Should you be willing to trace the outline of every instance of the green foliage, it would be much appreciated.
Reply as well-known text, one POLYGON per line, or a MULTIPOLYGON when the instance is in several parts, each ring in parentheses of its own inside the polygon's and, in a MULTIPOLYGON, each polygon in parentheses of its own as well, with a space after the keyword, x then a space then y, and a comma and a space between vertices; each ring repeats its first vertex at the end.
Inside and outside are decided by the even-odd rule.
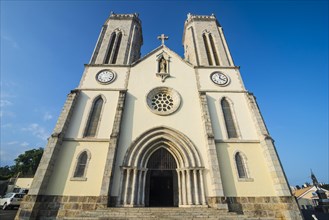
POLYGON ((40 161, 43 153, 43 149, 41 148, 37 149, 34 149, 26 151, 22 154, 21 154, 14 160, 15 162, 15 173, 16 173, 20 172, 20 176, 32 176, 34 175, 36 171, 40 161))
POLYGON ((3 166, 5 167, 0 167, 0 180, 6 180, 13 176, 15 174, 14 167, 15 166, 3 166))
POLYGON ((21 177, 33 177, 36 171, 42 156, 43 152, 43 148, 38 148, 40 149, 34 149, 26 151, 22 154, 21 154, 14 160, 16 164, 12 166, 8 166, 0 167, 0 180, 5 180, 17 175, 19 173, 20 178, 21 177))

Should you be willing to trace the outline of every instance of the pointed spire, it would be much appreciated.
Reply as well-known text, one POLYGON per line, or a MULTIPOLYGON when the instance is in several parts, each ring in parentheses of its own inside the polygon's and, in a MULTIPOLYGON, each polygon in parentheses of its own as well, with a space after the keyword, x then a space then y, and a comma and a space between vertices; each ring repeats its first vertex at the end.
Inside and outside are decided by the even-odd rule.
POLYGON ((315 175, 312 171, 312 168, 311 170, 311 178, 313 182, 313 185, 316 186, 317 189, 319 186, 319 184, 315 175))

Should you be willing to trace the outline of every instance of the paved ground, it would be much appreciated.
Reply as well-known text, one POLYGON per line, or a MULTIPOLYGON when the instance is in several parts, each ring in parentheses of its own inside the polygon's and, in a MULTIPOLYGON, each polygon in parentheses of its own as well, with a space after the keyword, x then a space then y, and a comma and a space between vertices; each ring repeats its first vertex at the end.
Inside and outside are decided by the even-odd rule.
POLYGON ((0 219, 3 220, 14 220, 17 210, 18 211, 17 207, 16 209, 4 210, 0 209, 0 219))

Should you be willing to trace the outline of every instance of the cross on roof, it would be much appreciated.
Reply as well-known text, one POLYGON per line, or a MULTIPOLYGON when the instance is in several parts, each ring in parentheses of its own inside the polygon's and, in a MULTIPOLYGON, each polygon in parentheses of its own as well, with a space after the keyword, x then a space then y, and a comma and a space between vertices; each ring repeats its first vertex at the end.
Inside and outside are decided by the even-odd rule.
POLYGON ((161 34, 161 35, 157 37, 158 39, 162 41, 162 45, 164 45, 164 40, 170 39, 168 38, 170 37, 163 35, 165 34, 161 34))

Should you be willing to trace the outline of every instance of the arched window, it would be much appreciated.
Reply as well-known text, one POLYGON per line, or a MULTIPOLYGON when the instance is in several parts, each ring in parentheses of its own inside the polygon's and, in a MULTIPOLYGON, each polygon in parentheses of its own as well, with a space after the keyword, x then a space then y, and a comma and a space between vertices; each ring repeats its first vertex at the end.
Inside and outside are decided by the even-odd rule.
POLYGON ((105 60, 105 64, 108 64, 110 61, 111 56, 114 44, 116 37, 116 33, 114 33, 116 32, 112 33, 109 46, 105 60))
POLYGON ((209 64, 209 65, 213 65, 213 63, 211 57, 210 51, 207 38, 206 35, 207 34, 203 34, 203 39, 206 51, 207 57, 209 64))
POLYGON ((98 97, 94 102, 94 103, 92 107, 88 122, 85 131, 85 137, 93 137, 97 134, 96 133, 100 119, 100 116, 103 104, 103 100, 102 97, 98 97))
POLYGON ((241 152, 237 152, 235 155, 235 161, 238 173, 238 177, 241 178, 245 178, 249 177, 247 175, 245 164, 245 162, 242 157, 240 153, 241 152))
POLYGON ((87 151, 83 151, 78 158, 78 159, 75 170, 74 175, 74 176, 72 177, 77 178, 85 177, 87 163, 88 161, 88 156, 87 151))
POLYGON ((209 34, 209 39, 213 54, 214 55, 215 63, 218 67, 219 64, 219 61, 217 52, 214 42, 213 38, 211 34, 209 34))
POLYGON ((237 138, 238 136, 236 128, 233 117, 231 108, 229 102, 224 98, 223 100, 222 98, 221 105, 222 109, 225 123, 227 131, 228 137, 229 138, 237 138))
POLYGON ((120 31, 117 35, 116 46, 115 44, 115 49, 112 61, 111 63, 114 64, 116 63, 117 58, 119 51, 120 46, 122 37, 122 33, 120 31))

